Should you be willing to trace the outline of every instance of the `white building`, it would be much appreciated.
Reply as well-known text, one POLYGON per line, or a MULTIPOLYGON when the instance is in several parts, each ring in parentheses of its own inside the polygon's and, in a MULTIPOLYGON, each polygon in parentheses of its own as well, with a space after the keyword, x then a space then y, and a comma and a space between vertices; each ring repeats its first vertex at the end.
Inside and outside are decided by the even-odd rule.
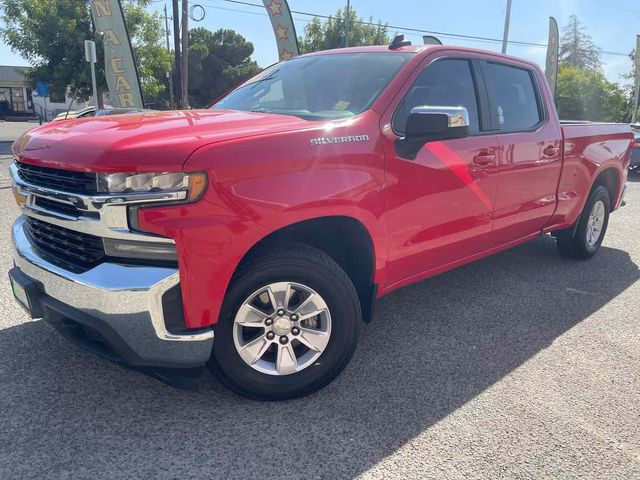
POLYGON ((32 112, 31 91, 28 87, 24 77, 24 73, 28 67, 0 66, 0 116, 9 112, 22 113, 32 112))
POLYGON ((0 118, 12 116, 29 115, 40 116, 46 121, 65 111, 78 109, 87 106, 87 102, 78 102, 70 97, 60 95, 56 96, 52 91, 48 97, 39 97, 32 90, 29 82, 24 78, 30 67, 0 66, 0 118))

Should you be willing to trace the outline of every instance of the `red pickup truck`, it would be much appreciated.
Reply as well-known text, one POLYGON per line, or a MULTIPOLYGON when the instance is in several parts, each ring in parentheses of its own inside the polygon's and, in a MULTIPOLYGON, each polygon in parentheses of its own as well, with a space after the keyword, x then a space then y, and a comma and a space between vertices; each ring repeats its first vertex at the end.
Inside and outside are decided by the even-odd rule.
POLYGON ((350 48, 305 55, 274 65, 232 91, 210 109, 135 114, 63 121, 37 128, 14 143, 13 190, 22 213, 14 225, 15 267, 9 272, 16 297, 35 318, 44 318, 63 334, 96 353, 171 383, 191 378, 209 365, 224 383, 243 396, 260 399, 285 399, 309 394, 330 383, 350 361, 376 299, 403 286, 550 233, 564 256, 587 259, 599 251, 610 213, 623 203, 632 134, 627 125, 560 124, 544 75, 535 64, 504 55, 449 46, 413 46, 396 42, 390 46, 350 48))

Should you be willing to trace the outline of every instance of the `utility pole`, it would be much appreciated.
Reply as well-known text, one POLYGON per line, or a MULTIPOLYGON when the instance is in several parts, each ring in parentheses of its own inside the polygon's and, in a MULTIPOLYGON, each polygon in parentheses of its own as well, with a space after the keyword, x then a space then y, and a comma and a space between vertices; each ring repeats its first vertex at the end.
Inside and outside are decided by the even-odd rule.
MULTIPOLYGON (((166 45, 169 56, 171 54, 170 45, 170 34, 168 22, 167 8, 165 3, 164 7, 165 27, 166 45)), ((171 72, 167 72, 167 76, 169 83, 169 91, 170 107, 173 111, 174 107, 174 97, 173 84, 173 80, 171 72)))
POLYGON ((502 53, 505 54, 507 53, 507 47, 509 32, 511 9, 512 0, 507 0, 507 3, 505 19, 504 32, 502 46, 502 53))
POLYGON ((347 3, 345 15, 345 48, 349 47, 349 43, 350 23, 350 0, 347 0, 347 3))
POLYGON ((188 7, 188 0, 182 0, 182 78, 181 84, 182 98, 182 109, 189 109, 188 94, 188 44, 189 40, 188 23, 189 16, 188 7))
POLYGON ((174 53, 174 90, 176 93, 175 97, 176 108, 181 108, 181 85, 182 81, 181 68, 181 59, 180 36, 180 14, 178 0, 172 0, 173 14, 174 53))

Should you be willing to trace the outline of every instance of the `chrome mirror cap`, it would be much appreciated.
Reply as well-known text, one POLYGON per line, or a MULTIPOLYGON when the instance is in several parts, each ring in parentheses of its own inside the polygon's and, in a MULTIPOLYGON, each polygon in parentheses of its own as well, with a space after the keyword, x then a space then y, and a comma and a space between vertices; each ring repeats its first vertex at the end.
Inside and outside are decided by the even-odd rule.
POLYGON ((470 123, 468 110, 464 107, 460 106, 418 106, 411 109, 411 114, 425 114, 446 115, 448 122, 448 127, 452 128, 459 127, 469 127, 470 123))

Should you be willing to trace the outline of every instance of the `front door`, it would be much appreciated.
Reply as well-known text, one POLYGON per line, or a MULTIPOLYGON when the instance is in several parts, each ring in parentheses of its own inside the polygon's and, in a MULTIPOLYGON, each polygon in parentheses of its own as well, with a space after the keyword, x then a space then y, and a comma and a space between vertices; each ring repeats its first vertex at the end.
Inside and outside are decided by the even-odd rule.
POLYGON ((387 185, 389 245, 387 282, 388 286, 398 286, 414 279, 445 268, 449 264, 486 250, 491 229, 495 186, 492 173, 497 166, 498 144, 496 136, 488 132, 490 125, 486 115, 487 105, 481 76, 475 61, 463 58, 440 58, 427 60, 428 65, 416 73, 406 93, 391 114, 386 112, 382 127, 385 144, 387 185), (398 139, 402 137, 409 113, 416 106, 462 106, 468 110, 470 123, 470 137, 459 139, 428 142, 422 147, 414 158, 408 158, 397 146, 398 139))

